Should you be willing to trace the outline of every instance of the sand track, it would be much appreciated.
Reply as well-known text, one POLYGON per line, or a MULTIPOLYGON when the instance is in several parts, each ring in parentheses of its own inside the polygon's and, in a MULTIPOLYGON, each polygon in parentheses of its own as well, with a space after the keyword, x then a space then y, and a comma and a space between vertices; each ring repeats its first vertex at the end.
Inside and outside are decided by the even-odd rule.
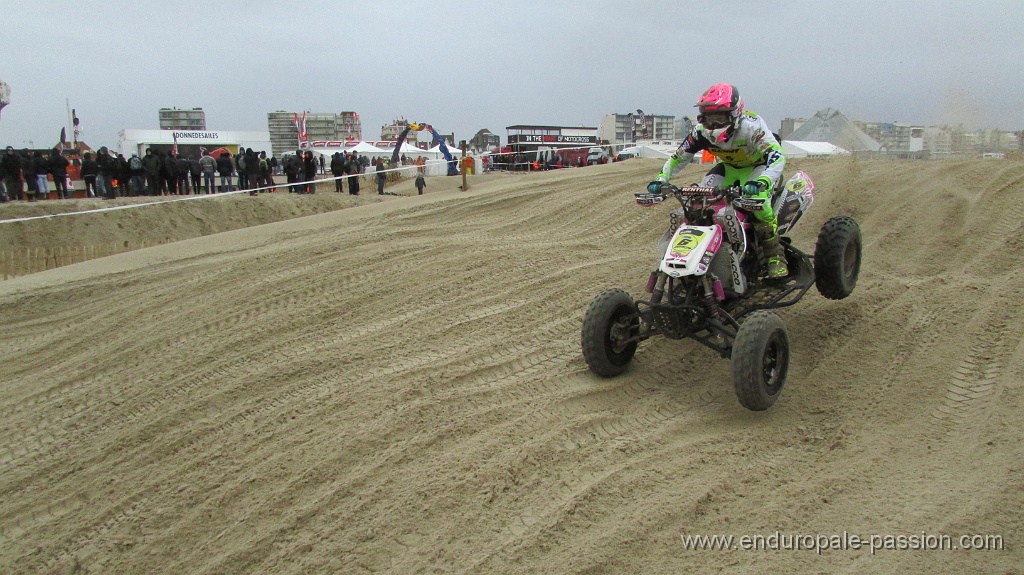
MULTIPOLYGON (((819 227, 830 215, 852 215, 861 223, 866 247, 860 283, 850 299, 832 303, 811 292, 800 305, 781 311, 795 348, 789 382, 780 402, 765 414, 743 411, 732 394, 728 363, 697 344, 656 339, 643 343, 629 372, 607 381, 588 372, 578 350, 580 321, 591 298, 607 286, 641 292, 669 209, 635 207, 630 197, 658 168, 657 161, 633 160, 606 166, 541 174, 477 176, 469 193, 456 190, 457 178, 439 178, 426 196, 354 202, 343 210, 185 240, 0 282, 0 571, 7 573, 791 573, 1019 572, 1024 560, 1024 435, 1021 414, 1024 371, 1022 221, 1012 210, 1024 192, 1020 161, 913 162, 793 161, 816 180, 819 198, 795 234, 797 244, 811 251, 819 227), (684 549, 679 534, 769 535, 778 531, 791 534, 990 534, 1004 537, 1002 551, 701 551, 684 549)), ((271 196, 225 198, 188 236, 234 227, 266 204, 278 214, 302 212, 271 196)), ((97 219, 90 234, 166 234, 144 207, 97 219)), ((201 202, 187 202, 172 221, 188 222, 201 202)), ((65 221, 50 240, 84 227, 65 221)), ((21 229, 9 242, 33 236, 21 229)))

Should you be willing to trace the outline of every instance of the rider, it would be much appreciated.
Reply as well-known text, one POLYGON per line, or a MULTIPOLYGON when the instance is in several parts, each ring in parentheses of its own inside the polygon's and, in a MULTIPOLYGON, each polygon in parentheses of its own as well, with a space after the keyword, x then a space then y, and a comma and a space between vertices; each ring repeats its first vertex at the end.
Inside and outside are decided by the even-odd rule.
POLYGON ((712 187, 743 182, 743 196, 760 201, 760 210, 750 210, 757 220, 753 227, 761 239, 761 244, 768 263, 768 278, 780 278, 788 275, 788 269, 779 240, 776 217, 771 207, 770 196, 783 172, 785 162, 782 147, 764 120, 752 112, 745 112, 742 99, 734 86, 727 84, 715 84, 703 94, 696 105, 699 109, 698 122, 679 148, 667 161, 655 180, 648 185, 648 192, 660 193, 661 188, 682 165, 688 164, 696 153, 706 150, 720 160, 705 176, 700 185, 712 187))

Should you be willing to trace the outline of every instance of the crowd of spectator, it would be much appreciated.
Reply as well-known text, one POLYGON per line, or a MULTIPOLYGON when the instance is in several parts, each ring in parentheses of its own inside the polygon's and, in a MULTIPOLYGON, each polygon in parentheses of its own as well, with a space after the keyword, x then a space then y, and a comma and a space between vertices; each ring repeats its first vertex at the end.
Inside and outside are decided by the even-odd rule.
MULTIPOLYGON (((195 157, 185 157, 172 151, 164 152, 157 149, 147 149, 142 157, 134 153, 128 159, 121 154, 113 154, 104 146, 95 152, 85 152, 77 163, 85 197, 109 199, 132 196, 158 196, 223 193, 237 190, 266 191, 276 191, 275 173, 283 172, 288 175, 289 191, 300 193, 313 193, 318 165, 309 151, 286 157, 282 166, 274 156, 248 148, 240 149, 236 155, 222 149, 215 157, 205 150, 195 157)), ((9 145, 0 157, 0 202, 24 199, 31 202, 49 198, 51 193, 49 182, 52 178, 57 199, 72 199, 75 191, 69 175, 70 160, 56 148, 49 152, 23 150, 19 152, 9 145)))
MULTIPOLYGON (((146 149, 143 157, 133 154, 128 158, 102 147, 94 154, 86 151, 78 164, 85 197, 110 199, 131 196, 159 196, 222 193, 248 189, 253 196, 258 192, 277 191, 274 174, 285 174, 288 192, 307 194, 315 193, 317 174, 331 173, 335 192, 343 192, 347 180, 349 194, 359 195, 359 178, 373 164, 378 193, 383 193, 383 183, 400 177, 387 158, 371 159, 353 152, 336 152, 327 160, 323 154, 316 158, 311 150, 298 150, 293 154, 285 154, 280 160, 264 151, 257 152, 250 148, 241 148, 236 155, 222 149, 213 156, 204 149, 195 157, 180 156, 172 150, 146 149)), ((75 192, 69 174, 69 160, 55 147, 50 153, 19 151, 8 145, 0 159, 0 202, 23 199, 34 201, 50 197, 49 180, 53 181, 57 199, 71 199, 75 192)), ((498 170, 523 171, 545 170, 586 164, 586 159, 577 156, 568 161, 559 154, 509 153, 484 155, 480 162, 483 171, 498 170)), ((416 166, 419 175, 425 172, 425 160, 421 157, 414 160, 402 155, 399 166, 416 166)), ((473 174, 477 166, 474 158, 468 156, 462 160, 467 173, 473 174)), ((458 171, 453 164, 448 172, 458 171)))

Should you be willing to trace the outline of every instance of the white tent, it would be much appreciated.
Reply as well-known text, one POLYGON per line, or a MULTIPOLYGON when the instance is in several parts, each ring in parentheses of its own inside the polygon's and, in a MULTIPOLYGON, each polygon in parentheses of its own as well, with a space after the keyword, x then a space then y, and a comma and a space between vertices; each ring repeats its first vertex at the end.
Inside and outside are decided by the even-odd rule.
POLYGON ((783 150, 787 158, 824 157, 849 154, 850 152, 834 144, 828 142, 816 141, 783 140, 782 144, 783 150))
MULTIPOLYGON (((446 144, 446 146, 450 154, 455 157, 461 156, 461 149, 450 145, 446 144)), ((430 148, 428 151, 432 153, 440 154, 441 152, 440 147, 441 149, 440 143, 430 148)))
POLYGON ((365 141, 360 141, 353 145, 345 148, 346 153, 356 152, 362 154, 382 154, 389 151, 375 146, 365 141))
POLYGON ((677 146, 658 144, 645 144, 641 146, 640 157, 647 158, 668 158, 676 151, 677 146))

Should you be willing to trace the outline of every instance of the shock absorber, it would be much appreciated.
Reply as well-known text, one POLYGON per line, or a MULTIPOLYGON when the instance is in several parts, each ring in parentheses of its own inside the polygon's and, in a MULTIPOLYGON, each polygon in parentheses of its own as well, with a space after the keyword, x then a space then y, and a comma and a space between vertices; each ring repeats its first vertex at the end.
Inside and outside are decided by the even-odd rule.
POLYGON ((664 285, 668 276, 664 273, 659 271, 657 273, 657 278, 651 291, 652 294, 651 299, 651 303, 657 304, 661 302, 664 294, 664 285))
POLYGON ((708 274, 701 277, 704 293, 704 300, 707 312, 710 319, 719 320, 721 317, 719 305, 715 295, 715 291, 708 274))

